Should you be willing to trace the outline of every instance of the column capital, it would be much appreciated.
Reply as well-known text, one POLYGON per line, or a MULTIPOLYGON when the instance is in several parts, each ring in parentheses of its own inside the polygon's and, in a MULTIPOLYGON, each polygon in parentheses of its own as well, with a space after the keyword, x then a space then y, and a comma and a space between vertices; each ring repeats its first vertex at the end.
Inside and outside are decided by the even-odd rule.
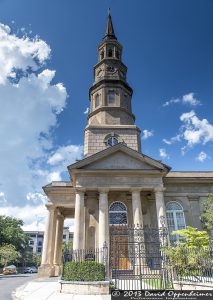
POLYGON ((132 187, 134 188, 130 188, 130 192, 135 193, 133 192, 137 192, 140 193, 142 190, 142 188, 138 187, 132 187))
POLYGON ((51 211, 55 210, 56 206, 55 205, 51 203, 48 203, 44 206, 46 206, 47 210, 51 211))
POLYGON ((155 187, 154 190, 155 193, 159 192, 163 192, 167 189, 164 187, 155 187))
POLYGON ((64 215, 60 212, 58 212, 57 217, 59 219, 63 219, 64 220, 65 219, 64 215))
POLYGON ((109 188, 98 188, 98 192, 101 193, 108 193, 109 192, 109 188))
POLYGON ((82 193, 85 193, 86 192, 86 188, 80 187, 75 187, 75 193, 80 193, 78 194, 82 193))

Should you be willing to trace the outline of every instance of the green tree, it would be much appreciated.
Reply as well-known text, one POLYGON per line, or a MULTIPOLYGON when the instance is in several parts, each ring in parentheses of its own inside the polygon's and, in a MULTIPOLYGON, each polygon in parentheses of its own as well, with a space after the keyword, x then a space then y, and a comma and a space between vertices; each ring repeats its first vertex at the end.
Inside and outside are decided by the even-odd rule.
POLYGON ((19 219, 7 216, 0 216, 0 245, 1 257, 3 257, 0 262, 7 260, 7 262, 15 260, 19 262, 23 262, 25 256, 27 251, 29 250, 29 238, 26 233, 25 233, 21 227, 22 225, 23 227, 23 221, 19 219), (8 250, 8 257, 5 253, 6 250, 8 250))
POLYGON ((208 198, 203 203, 203 212, 201 216, 201 219, 204 224, 205 228, 208 230, 213 230, 213 194, 210 194, 208 198))
POLYGON ((14 246, 18 252, 23 253, 26 248, 27 247, 29 242, 29 238, 26 233, 25 233, 21 227, 24 224, 22 220, 15 218, 7 216, 0 216, 0 246, 1 246, 5 244, 9 244, 14 245, 14 246))
POLYGON ((34 254, 31 248, 29 247, 25 252, 23 256, 21 257, 20 262, 23 264, 21 265, 28 266, 39 266, 41 263, 41 255, 34 254))
POLYGON ((73 242, 69 241, 70 242, 65 243, 67 242, 63 242, 62 247, 62 253, 67 252, 71 252, 73 248, 73 242))
POLYGON ((206 231, 200 231, 193 227, 187 226, 186 229, 179 230, 171 232, 174 234, 178 234, 180 238, 179 243, 175 246, 169 245, 166 250, 166 252, 169 258, 170 264, 174 269, 179 276, 196 275, 202 275, 202 270, 208 269, 211 263, 211 259, 209 254, 209 237, 206 231))
POLYGON ((8 262, 14 261, 15 260, 20 257, 20 253, 16 250, 15 246, 10 244, 6 244, 0 247, 0 261, 1 265, 7 266, 8 262))
POLYGON ((206 231, 202 230, 203 231, 198 230, 195 228, 188 226, 187 225, 186 229, 178 230, 172 232, 173 235, 177 233, 180 238, 180 240, 178 244, 178 245, 184 248, 189 250, 192 249, 198 250, 199 248, 208 247, 209 245, 209 237, 206 231))

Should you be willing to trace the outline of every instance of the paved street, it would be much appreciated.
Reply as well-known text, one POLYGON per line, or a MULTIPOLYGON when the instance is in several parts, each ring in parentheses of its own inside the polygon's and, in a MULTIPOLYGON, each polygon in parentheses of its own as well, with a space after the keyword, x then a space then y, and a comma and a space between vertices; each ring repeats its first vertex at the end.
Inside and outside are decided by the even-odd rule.
POLYGON ((15 292, 16 288, 26 283, 31 280, 35 279, 37 275, 38 274, 18 274, 16 275, 12 275, 4 276, 0 275, 0 299, 3 300, 8 300, 15 299, 12 297, 12 293, 15 292))

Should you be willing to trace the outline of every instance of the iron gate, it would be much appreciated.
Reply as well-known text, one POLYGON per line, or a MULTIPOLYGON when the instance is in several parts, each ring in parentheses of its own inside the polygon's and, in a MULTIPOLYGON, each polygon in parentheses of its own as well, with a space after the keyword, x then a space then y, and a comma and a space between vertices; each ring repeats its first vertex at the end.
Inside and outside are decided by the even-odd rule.
POLYGON ((172 273, 169 266, 167 257, 163 248, 167 245, 168 235, 167 230, 164 226, 160 229, 148 227, 119 225, 110 226, 110 271, 111 277, 115 283, 116 288, 123 290, 166 289, 172 289, 172 273))

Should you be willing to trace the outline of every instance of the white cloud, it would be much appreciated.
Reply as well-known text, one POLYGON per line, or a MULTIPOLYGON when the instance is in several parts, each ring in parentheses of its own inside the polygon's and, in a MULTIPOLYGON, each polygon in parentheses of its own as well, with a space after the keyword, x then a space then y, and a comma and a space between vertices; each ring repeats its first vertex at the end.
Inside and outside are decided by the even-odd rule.
POLYGON ((201 104, 199 100, 195 98, 194 93, 190 93, 185 95, 182 97, 182 102, 186 104, 189 104, 193 106, 196 106, 201 104))
MULTIPOLYGON (((44 231, 45 229, 45 225, 47 214, 47 210, 44 204, 46 201, 46 196, 43 195, 38 193, 32 193, 27 196, 29 202, 34 201, 37 203, 37 199, 39 198, 43 199, 41 203, 35 206, 32 206, 31 203, 26 203, 26 205, 22 207, 9 205, 10 206, 1 207, 0 212, 1 215, 5 215, 15 217, 23 220, 24 224, 23 229, 27 231, 35 230, 44 231)), ((66 219, 65 222, 64 226, 69 226, 70 230, 74 232, 74 220, 70 219, 66 219)))
POLYGON ((143 131, 142 139, 145 139, 143 140, 150 138, 148 137, 152 137, 154 135, 153 131, 150 131, 146 129, 144 130, 143 131))
POLYGON ((197 99, 195 97, 194 93, 190 92, 192 93, 189 93, 185 95, 184 95, 180 98, 172 99, 168 101, 167 101, 163 104, 163 108, 164 107, 174 104, 179 103, 185 104, 188 104, 192 106, 196 106, 201 104, 201 102, 197 99))
POLYGON ((60 173, 61 172, 55 171, 51 172, 50 172, 47 177, 48 182, 57 181, 61 181, 62 179, 60 173))
POLYGON ((203 151, 201 151, 196 158, 196 160, 201 161, 199 162, 204 162, 208 157, 208 155, 203 151))
POLYGON ((66 105, 67 93, 65 88, 62 83, 53 84, 52 81, 55 77, 55 70, 44 69, 45 64, 50 55, 50 48, 45 41, 38 38, 19 37, 11 33, 10 27, 6 25, 0 24, 0 129, 0 139, 1 143, 0 152, 0 204, 1 202, 0 214, 10 215, 21 218, 26 222, 25 228, 36 227, 35 215, 44 216, 46 211, 44 204, 46 199, 40 188, 50 180, 61 180, 61 173, 66 170, 65 164, 70 164, 81 157, 82 153, 82 146, 69 145, 57 148, 54 144, 52 136, 53 129, 57 126, 57 117, 66 105), (57 159, 57 155, 61 155, 60 159, 57 159))
POLYGON ((47 162, 55 171, 53 175, 55 175, 55 179, 54 177, 52 177, 52 181, 56 181, 60 180, 60 174, 65 171, 66 171, 68 165, 72 164, 73 163, 77 160, 82 159, 83 155, 83 146, 79 145, 69 145, 67 146, 62 146, 57 149, 49 158, 47 162), (58 178, 57 176, 58 173, 58 178))
POLYGON ((168 140, 164 138, 162 141, 168 145, 171 145, 172 143, 172 141, 170 140, 168 140))
POLYGON ((175 136, 170 139, 163 139, 163 142, 169 145, 170 145, 175 142, 185 141, 187 143, 181 148, 183 156, 187 150, 198 144, 200 144, 204 145, 209 142, 213 142, 213 125, 209 123, 210 122, 206 119, 199 119, 193 109, 192 111, 185 113, 183 113, 180 117, 180 121, 183 123, 179 129, 179 133, 175 136))
POLYGON ((41 204, 41 203, 45 204, 47 200, 47 197, 44 195, 40 193, 35 193, 29 192, 31 193, 28 193, 26 197, 29 202, 30 203, 37 204, 41 204))
POLYGON ((213 142, 213 125, 210 124, 207 119, 199 119, 194 111, 193 110, 187 113, 183 113, 180 117, 180 120, 184 123, 181 128, 182 133, 182 137, 187 143, 186 147, 192 147, 195 145, 200 143, 204 145, 209 142, 213 142))
POLYGON ((11 30, 9 26, 0 23, 0 84, 6 84, 7 78, 14 69, 22 70, 22 72, 26 72, 30 68, 35 71, 39 69, 39 65, 44 63, 48 59, 50 55, 50 48, 46 42, 36 37, 33 39, 29 39, 31 38, 25 36, 21 38, 11 33, 11 30))
POLYGON ((168 101, 166 101, 163 105, 163 107, 170 106, 168 105, 179 103, 182 101, 178 98, 176 99, 172 99, 168 101))
POLYGON ((173 137, 170 139, 169 140, 164 138, 162 141, 168 145, 170 145, 174 143, 175 142, 179 142, 181 140, 181 136, 182 135, 178 134, 177 135, 173 137))
POLYGON ((88 106, 84 112, 84 114, 88 114, 90 110, 88 106))
POLYGON ((161 158, 165 159, 169 159, 170 158, 165 149, 164 148, 160 148, 159 150, 159 154, 161 158))
POLYGON ((26 230, 39 230, 43 231, 44 229, 45 221, 47 214, 47 210, 45 206, 46 205, 41 204, 36 206, 32 206, 28 204, 22 207, 18 206, 12 206, 2 207, 1 210, 1 215, 5 215, 15 217, 23 220, 24 224, 23 229, 26 230), (39 217, 39 221, 38 223, 38 219, 39 217))

